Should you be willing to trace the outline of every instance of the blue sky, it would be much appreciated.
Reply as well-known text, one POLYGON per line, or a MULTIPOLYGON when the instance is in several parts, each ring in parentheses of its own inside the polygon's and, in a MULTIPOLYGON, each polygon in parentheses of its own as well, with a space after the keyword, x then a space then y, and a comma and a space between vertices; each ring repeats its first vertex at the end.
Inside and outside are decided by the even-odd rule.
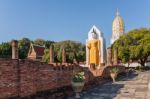
POLYGON ((87 34, 90 29, 93 25, 95 25, 103 32, 108 46, 110 42, 110 38, 112 33, 112 22, 115 16, 117 8, 119 9, 120 13, 124 20, 125 24, 125 30, 126 32, 132 29, 137 28, 146 27, 150 27, 150 8, 149 3, 150 5, 150 0, 0 0, 0 42, 8 41, 14 39, 21 39, 22 37, 26 37, 31 39, 34 40, 37 38, 42 38, 48 40, 60 41, 63 40, 73 40, 83 42, 84 44, 87 37, 87 34))

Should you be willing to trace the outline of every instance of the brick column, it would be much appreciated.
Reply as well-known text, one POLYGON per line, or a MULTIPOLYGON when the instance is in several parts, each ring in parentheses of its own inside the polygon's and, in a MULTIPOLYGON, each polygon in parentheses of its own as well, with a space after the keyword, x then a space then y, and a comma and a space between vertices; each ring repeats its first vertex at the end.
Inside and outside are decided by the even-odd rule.
POLYGON ((107 64, 108 66, 112 66, 112 52, 111 48, 107 48, 107 64))
POLYGON ((114 50, 114 56, 113 61, 113 65, 117 65, 118 63, 118 51, 116 47, 114 50))
POLYGON ((73 61, 74 64, 78 64, 77 60, 74 58, 73 61))
POLYGON ((66 63, 66 55, 65 48, 63 48, 62 51, 62 63, 66 63))
POLYGON ((50 47, 50 53, 49 51, 50 57, 50 63, 49 61, 50 65, 52 63, 54 63, 54 48, 52 44, 50 47))
POLYGON ((16 40, 12 40, 11 44, 12 46, 12 59, 18 59, 19 58, 18 51, 18 41, 16 40))

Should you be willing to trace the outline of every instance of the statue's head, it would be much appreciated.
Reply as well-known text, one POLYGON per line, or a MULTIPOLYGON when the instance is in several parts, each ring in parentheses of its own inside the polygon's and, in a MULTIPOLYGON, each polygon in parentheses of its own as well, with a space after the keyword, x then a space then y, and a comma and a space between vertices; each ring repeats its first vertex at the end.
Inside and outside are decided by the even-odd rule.
POLYGON ((91 35, 92 39, 97 39, 97 35, 95 31, 94 31, 90 33, 92 34, 91 35))

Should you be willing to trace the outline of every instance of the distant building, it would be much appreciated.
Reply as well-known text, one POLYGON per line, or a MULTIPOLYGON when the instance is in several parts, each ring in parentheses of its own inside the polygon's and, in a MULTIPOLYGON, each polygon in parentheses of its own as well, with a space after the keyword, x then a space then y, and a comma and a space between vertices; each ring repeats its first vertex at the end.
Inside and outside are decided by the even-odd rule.
POLYGON ((37 60, 41 61, 44 54, 45 47, 44 46, 40 46, 32 44, 31 43, 28 54, 28 59, 37 60))
POLYGON ((122 17, 120 16, 119 11, 117 11, 116 16, 113 22, 112 27, 112 35, 110 43, 113 44, 116 40, 120 38, 120 36, 122 36, 125 32, 125 27, 124 22, 122 17))

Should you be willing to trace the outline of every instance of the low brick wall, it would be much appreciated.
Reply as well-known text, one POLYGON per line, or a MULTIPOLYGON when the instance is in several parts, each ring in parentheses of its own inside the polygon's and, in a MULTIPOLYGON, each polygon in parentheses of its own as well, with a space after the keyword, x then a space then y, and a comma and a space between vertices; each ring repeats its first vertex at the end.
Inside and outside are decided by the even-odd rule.
POLYGON ((17 60, 8 60, 6 59, 2 60, 0 58, 0 99, 5 97, 6 98, 10 97, 11 95, 11 97, 18 96, 18 89, 19 88, 18 84, 19 86, 18 75, 17 60))
MULTIPOLYGON (((109 69, 113 67, 103 67, 99 70, 95 70, 87 68, 83 68, 77 65, 74 65, 64 66, 60 64, 57 66, 52 65, 48 64, 44 64, 36 61, 26 60, 24 60, 0 59, 0 99, 3 99, 19 97, 21 98, 25 97, 25 99, 30 98, 30 99, 34 99, 36 97, 49 97, 47 96, 53 97, 49 99, 55 99, 69 95, 72 95, 71 80, 73 73, 80 71, 85 71, 86 77, 86 85, 84 89, 85 90, 90 88, 95 85, 104 83, 108 80, 103 78, 105 78, 109 76, 109 69)), ((125 67, 120 66, 118 66, 123 72, 124 68, 125 67)))

